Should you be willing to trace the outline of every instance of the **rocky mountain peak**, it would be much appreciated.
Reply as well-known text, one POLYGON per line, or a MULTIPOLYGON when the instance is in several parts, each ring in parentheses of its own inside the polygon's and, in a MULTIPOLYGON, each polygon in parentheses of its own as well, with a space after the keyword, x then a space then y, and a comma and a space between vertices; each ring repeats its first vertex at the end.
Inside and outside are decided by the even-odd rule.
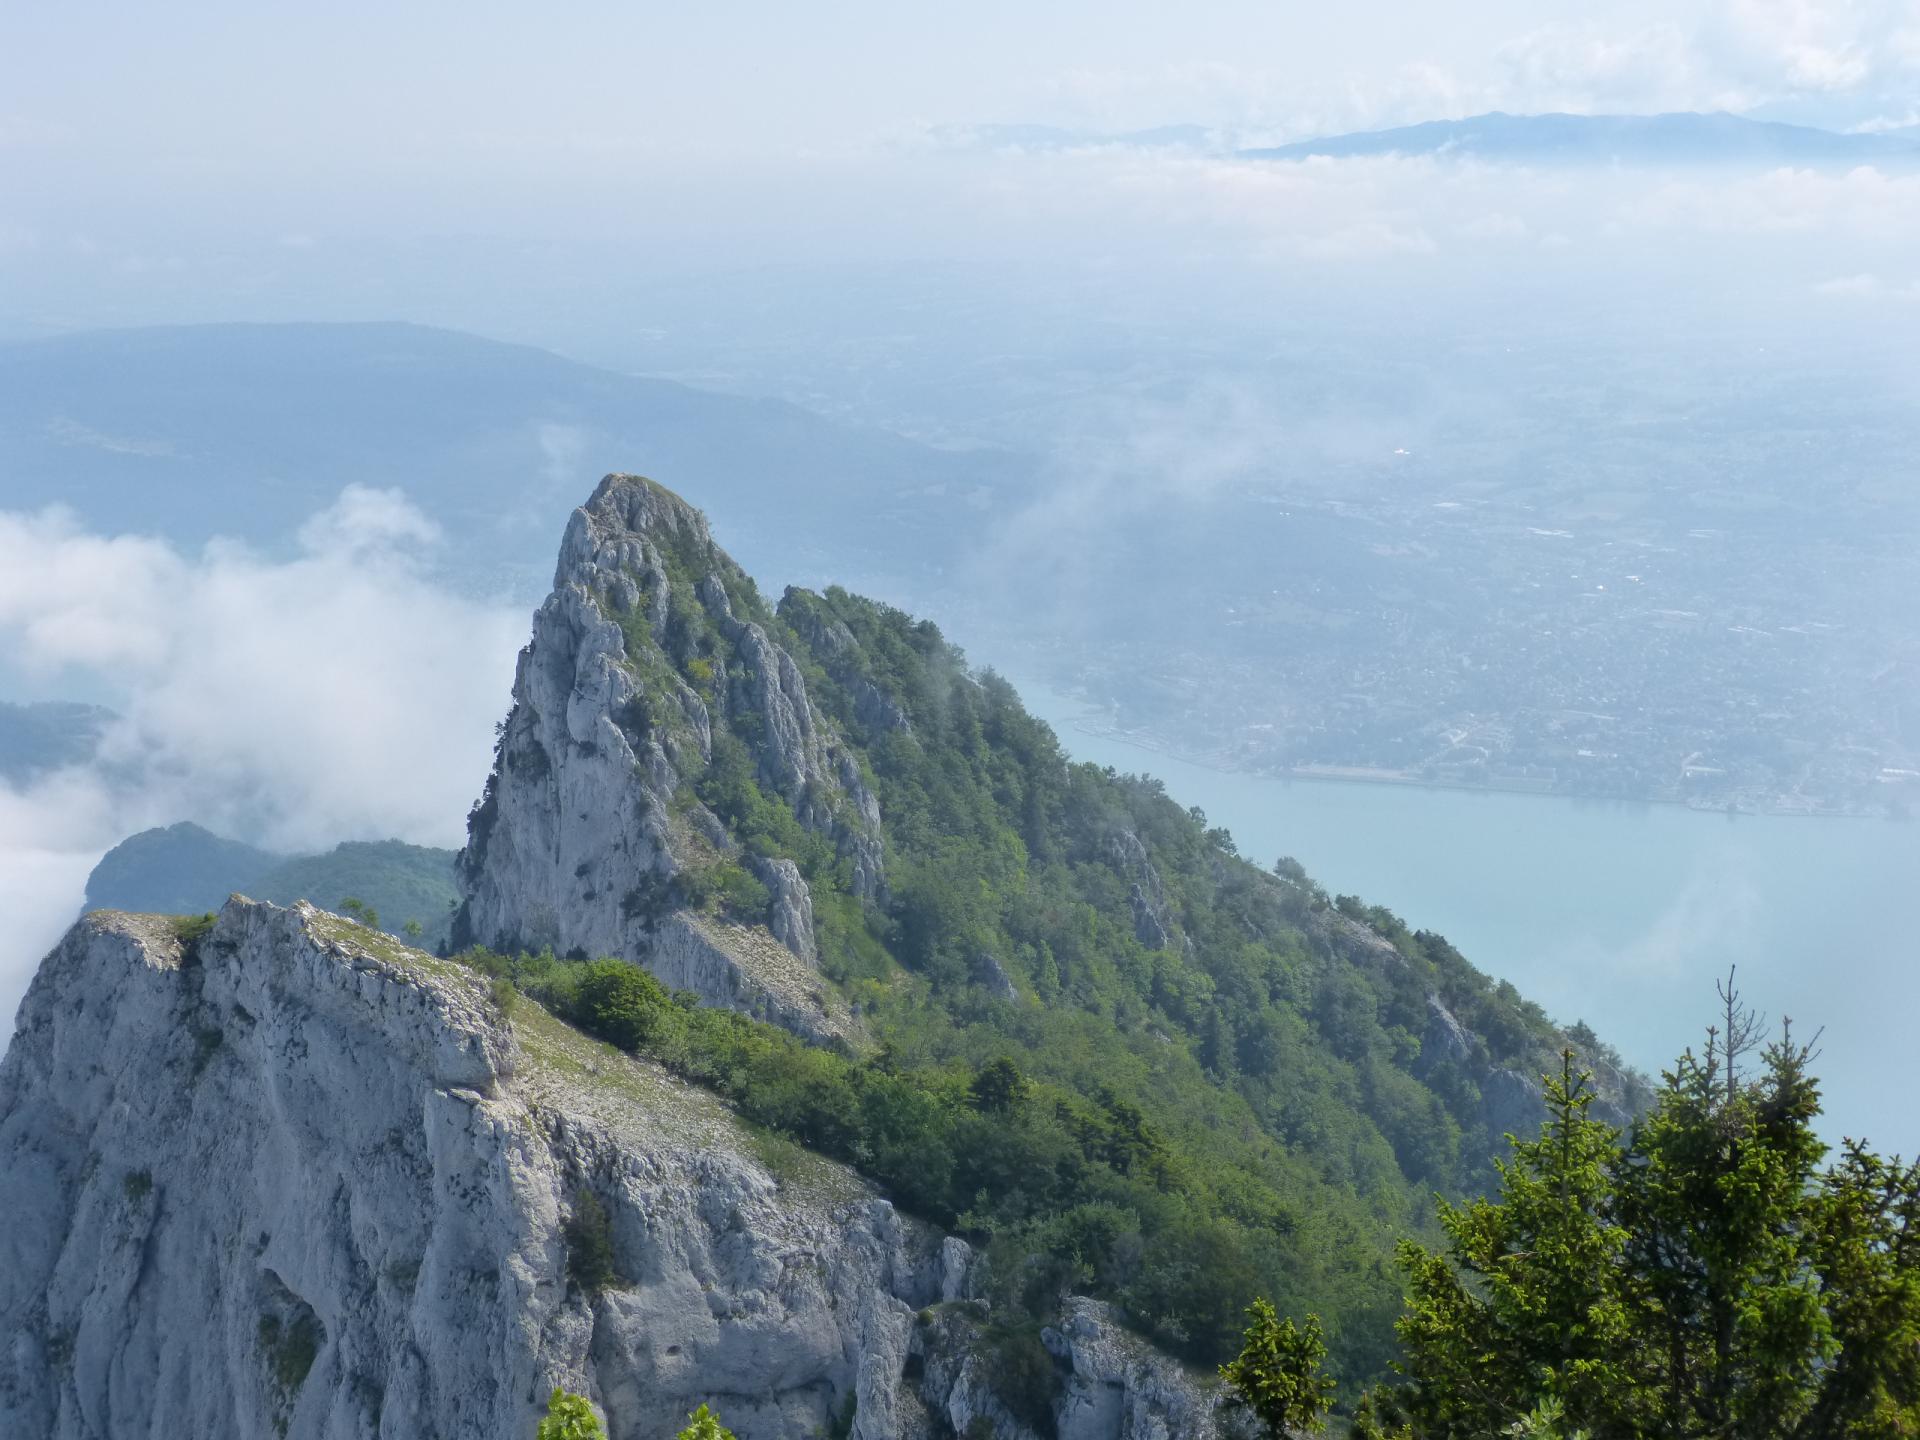
POLYGON ((1505 1132, 1538 1128, 1540 1060, 1571 1039, 1435 936, 1349 897, 1331 900, 1289 861, 1261 870, 1153 780, 1075 765, 999 676, 971 669, 932 623, 839 590, 788 591, 775 613, 689 505, 648 480, 611 475, 571 518, 460 861, 456 945, 620 958, 709 1003, 777 1023, 788 1035, 679 1003, 623 968, 473 954, 439 959, 336 916, 233 899, 216 920, 106 914, 85 918, 41 968, 0 1079, 0 1435, 524 1435, 554 1383, 592 1397, 615 1440, 665 1440, 695 1402, 715 1399, 742 1440, 992 1434, 1000 1440, 1204 1440, 1223 1426, 1206 1373, 1234 1345, 1248 1292, 1328 1299, 1351 1353, 1384 1355, 1393 1285, 1371 1222, 1447 1189, 1471 1193, 1505 1132), (985 1258, 939 1227, 995 1237, 985 1258))
POLYGON ((862 901, 882 897, 885 885, 880 812, 853 751, 809 698, 806 671, 781 640, 786 625, 765 605, 750 578, 714 543, 704 517, 672 492, 640 476, 609 475, 568 521, 552 593, 540 609, 517 668, 513 702, 460 865, 465 901, 456 931, 459 941, 628 958, 705 1001, 740 1008, 817 1039, 851 1034, 852 1018, 815 973, 811 891, 799 860, 843 867, 848 891, 862 901))

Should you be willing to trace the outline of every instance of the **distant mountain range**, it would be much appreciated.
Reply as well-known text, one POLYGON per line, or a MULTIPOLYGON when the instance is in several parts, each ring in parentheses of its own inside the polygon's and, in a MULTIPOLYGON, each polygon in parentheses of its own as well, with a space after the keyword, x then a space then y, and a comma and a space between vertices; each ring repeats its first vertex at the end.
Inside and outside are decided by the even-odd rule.
POLYGON ((1186 150, 1258 160, 1434 155, 1470 157, 1486 161, 1567 165, 1689 166, 1722 164, 1809 165, 1920 162, 1920 124, 1872 133, 1846 133, 1803 125, 1717 113, 1679 112, 1650 115, 1513 114, 1492 112, 1459 119, 1435 120, 1381 130, 1341 133, 1275 146, 1235 148, 1231 130, 1187 123, 1124 131, 1105 131, 1026 123, 938 127, 930 133, 941 143, 998 150, 1050 151, 1112 147, 1186 150))
POLYGON ((551 544, 583 486, 607 471, 636 465, 700 495, 754 560, 847 571, 848 554, 886 555, 901 565, 936 564, 990 485, 1006 483, 1009 457, 946 452, 887 433, 835 422, 789 403, 700 390, 668 380, 623 375, 524 346, 405 323, 208 325, 97 332, 0 345, 0 475, 7 476, 0 508, 64 504, 97 528, 162 535, 189 549, 221 534, 277 549, 349 481, 401 488, 445 528, 462 576, 472 585, 531 597, 543 593, 551 576, 551 544))
POLYGON ((1920 161, 1920 132, 1915 129, 1874 134, 1845 134, 1811 127, 1747 119, 1728 114, 1674 113, 1654 115, 1513 115, 1496 112, 1454 120, 1439 120, 1375 131, 1340 134, 1275 147, 1241 150, 1241 157, 1266 161, 1401 155, 1438 155, 1545 164, 1697 165, 1724 163, 1809 164, 1920 161))

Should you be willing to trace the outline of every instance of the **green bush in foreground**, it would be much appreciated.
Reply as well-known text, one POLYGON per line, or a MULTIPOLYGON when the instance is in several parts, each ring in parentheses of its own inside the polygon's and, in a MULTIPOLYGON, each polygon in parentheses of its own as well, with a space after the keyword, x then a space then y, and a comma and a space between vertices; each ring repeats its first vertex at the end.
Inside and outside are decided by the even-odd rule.
MULTIPOLYGON (((555 1388, 550 1397, 547 1414, 538 1427, 536 1440, 604 1440, 604 1431, 588 1400, 584 1397, 555 1388)), ((737 1440, 732 1432, 720 1424, 704 1402, 689 1418, 689 1424, 678 1433, 676 1440, 737 1440)))
MULTIPOLYGON (((1703 1057, 1687 1052, 1666 1075, 1654 1108, 1625 1136, 1590 1117, 1591 1091, 1569 1056, 1546 1090, 1550 1117, 1537 1140, 1516 1141, 1496 1198, 1440 1207, 1446 1246, 1401 1245, 1409 1299, 1399 1325, 1405 1383, 1377 1388, 1362 1406, 1353 1433, 1376 1440, 1457 1440, 1506 1434, 1618 1440, 1887 1440, 1920 1435, 1920 1168, 1885 1160, 1848 1140, 1837 1162, 1821 1169, 1826 1148, 1813 1132, 1820 1105, 1809 1050, 1784 1030, 1749 1077, 1739 1063, 1756 1041, 1754 1023, 1728 988, 1725 1029, 1710 1030, 1703 1057)), ((1258 1309, 1242 1355, 1222 1372, 1278 1437, 1300 1414, 1261 1406, 1262 1395, 1290 1399, 1314 1378, 1309 1349, 1279 1332, 1268 1308, 1258 1309)))
POLYGON ((737 1440, 732 1431, 724 1428, 704 1403, 688 1417, 690 1422, 678 1435, 677 1440, 737 1440))
POLYGON ((555 1388, 550 1397, 547 1416, 540 1422, 535 1440, 604 1440, 604 1432, 587 1398, 555 1388))
POLYGON ((1261 1298, 1250 1307, 1251 1322, 1241 1354, 1219 1371, 1236 1401, 1251 1411, 1271 1436, 1285 1436, 1295 1430, 1314 1431, 1324 1429, 1324 1414, 1331 1404, 1333 1383, 1319 1372, 1326 1350, 1317 1317, 1309 1317, 1304 1328, 1297 1328, 1291 1319, 1280 1319, 1269 1302, 1261 1298))

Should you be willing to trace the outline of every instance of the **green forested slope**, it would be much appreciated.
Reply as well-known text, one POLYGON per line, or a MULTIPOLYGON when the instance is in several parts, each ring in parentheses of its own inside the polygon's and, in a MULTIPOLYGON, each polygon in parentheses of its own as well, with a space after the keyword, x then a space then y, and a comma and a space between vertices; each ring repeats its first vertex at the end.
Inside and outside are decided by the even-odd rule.
POLYGON ((410 934, 411 923, 421 928, 414 942, 430 946, 444 942, 449 928, 450 910, 459 897, 453 874, 453 852, 388 840, 344 842, 327 852, 288 859, 258 879, 255 897, 287 905, 303 898, 324 909, 339 910, 344 899, 357 899, 377 913, 382 928, 395 935, 410 934))
MULTIPOLYGON (((812 699, 855 747, 883 814, 889 892, 876 904, 856 901, 835 848, 764 787, 753 760, 762 717, 736 707, 713 736, 713 762, 674 803, 706 805, 748 853, 793 858, 811 885, 822 969, 856 1004, 873 1047, 827 1052, 740 1016, 675 1002, 633 967, 472 953, 468 959, 512 980, 568 1018, 722 1090, 752 1119, 873 1173, 902 1203, 987 1247, 1009 1366, 1017 1369, 1061 1291, 1086 1289, 1118 1299, 1142 1330, 1197 1363, 1231 1355, 1254 1294, 1326 1315, 1336 1368, 1349 1386, 1384 1371, 1402 1289, 1391 1258, 1396 1239, 1431 1228, 1432 1194, 1482 1188, 1503 1127, 1538 1127, 1537 1078, 1566 1039, 1537 1009, 1475 971, 1445 942, 1347 898, 1334 904, 1291 862, 1263 869, 1153 780, 1071 762, 1003 680, 971 672, 932 624, 839 591, 788 593, 775 614, 727 567, 731 603, 799 659, 812 699)), ((657 651, 636 631, 628 646, 708 691, 724 647, 692 589, 714 557, 674 556, 668 642, 657 651)), ((756 919, 767 893, 740 863, 680 874, 662 901, 756 919)), ((1634 1103, 1603 1053, 1618 1104, 1634 1103)))

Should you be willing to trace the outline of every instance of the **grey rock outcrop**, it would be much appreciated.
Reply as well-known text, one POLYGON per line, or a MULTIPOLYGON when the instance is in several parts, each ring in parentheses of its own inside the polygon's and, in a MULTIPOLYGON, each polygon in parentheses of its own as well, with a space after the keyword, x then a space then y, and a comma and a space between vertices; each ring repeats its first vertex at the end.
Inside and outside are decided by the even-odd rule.
MULTIPOLYGON (((1040 1341, 1055 1364, 1057 1388, 1044 1416, 1057 1440, 1183 1440, 1187 1437, 1218 1437, 1231 1433, 1216 1384, 1188 1371, 1122 1328, 1113 1309, 1100 1301, 1070 1297, 1058 1323, 1043 1330, 1040 1341)), ((924 1368, 921 1396, 954 1436, 989 1434, 997 1440, 1041 1440, 1034 1416, 1016 1412, 996 1386, 997 1367, 990 1345, 982 1345, 986 1317, 979 1307, 963 1304, 943 1307, 916 1337, 924 1368)))
POLYGON ((1131 882, 1129 897, 1136 939, 1150 949, 1163 949, 1171 946, 1173 934, 1172 918, 1161 876, 1152 862, 1145 845, 1133 830, 1121 828, 1107 839, 1108 859, 1121 876, 1131 882))
POLYGON ((797 956, 811 961, 816 955, 811 894, 795 862, 784 858, 755 860, 754 872, 768 888, 772 897, 768 925, 772 934, 797 956))
POLYGON ((775 897, 767 915, 718 917, 685 897, 703 873, 752 860, 697 794, 711 768, 741 753, 756 785, 845 858, 855 896, 878 899, 886 892, 879 808, 853 754, 810 702, 802 667, 770 637, 753 584, 715 545, 700 514, 671 493, 637 476, 608 476, 569 521, 551 595, 535 615, 532 640, 519 656, 512 703, 483 799, 473 812, 460 866, 464 896, 455 942, 627 958, 713 1003, 748 1009, 813 1039, 848 1036, 852 1018, 813 972, 812 904, 804 877, 791 861, 769 856, 754 866, 775 897), (751 944, 749 933, 773 936, 778 945, 751 944))
POLYGON ((1057 1408, 1058 1440, 1105 1440, 1111 1436, 1128 1440, 1169 1440, 1176 1436, 1212 1432, 1217 1398, 1214 1388, 1168 1362, 1165 1357, 1119 1326, 1109 1305, 1079 1297, 1070 1300, 1061 1323, 1044 1331, 1041 1340, 1067 1373, 1063 1397, 1057 1408))
POLYGON ((1546 1114, 1544 1088, 1539 1080, 1512 1068, 1493 1068, 1480 1078, 1483 1120, 1487 1134, 1491 1137, 1510 1135, 1523 1140, 1536 1138, 1546 1114))
POLYGON ((1449 1063, 1464 1067, 1473 1064, 1476 1052, 1476 1041, 1440 999, 1438 995, 1428 995, 1427 1000, 1427 1022, 1422 1038, 1421 1050, 1414 1066, 1415 1073, 1424 1080, 1443 1064, 1449 1063))
MULTIPOLYGON (((98 911, 76 925, 35 978, 0 1076, 0 1435, 111 1440, 190 1434, 210 1440, 364 1440, 400 1434, 478 1440, 529 1435, 553 1385, 589 1395, 615 1440, 663 1440, 698 1402, 712 1401, 743 1440, 798 1440, 845 1424, 852 1440, 931 1440, 948 1416, 1006 1415, 968 1329, 941 1316, 975 1309, 968 1247, 900 1215, 851 1172, 804 1154, 774 1178, 754 1156, 754 1140, 713 1097, 579 1035, 521 1001, 509 1023, 477 976, 306 905, 287 910, 234 898, 210 932, 185 944, 170 920, 98 911), (567 1223, 591 1193, 605 1213, 617 1278, 591 1297, 569 1281, 567 1223)), ((1179 1439, 1213 1434, 1206 1391, 1115 1326, 1105 1309, 1074 1301, 1055 1329, 1060 1381, 1054 1426, 1071 1440, 1179 1439)))
POLYGON ((974 958, 973 975, 974 981, 996 999, 1010 1003, 1019 1001, 1019 991, 1013 980, 997 957, 989 952, 982 951, 974 958))

